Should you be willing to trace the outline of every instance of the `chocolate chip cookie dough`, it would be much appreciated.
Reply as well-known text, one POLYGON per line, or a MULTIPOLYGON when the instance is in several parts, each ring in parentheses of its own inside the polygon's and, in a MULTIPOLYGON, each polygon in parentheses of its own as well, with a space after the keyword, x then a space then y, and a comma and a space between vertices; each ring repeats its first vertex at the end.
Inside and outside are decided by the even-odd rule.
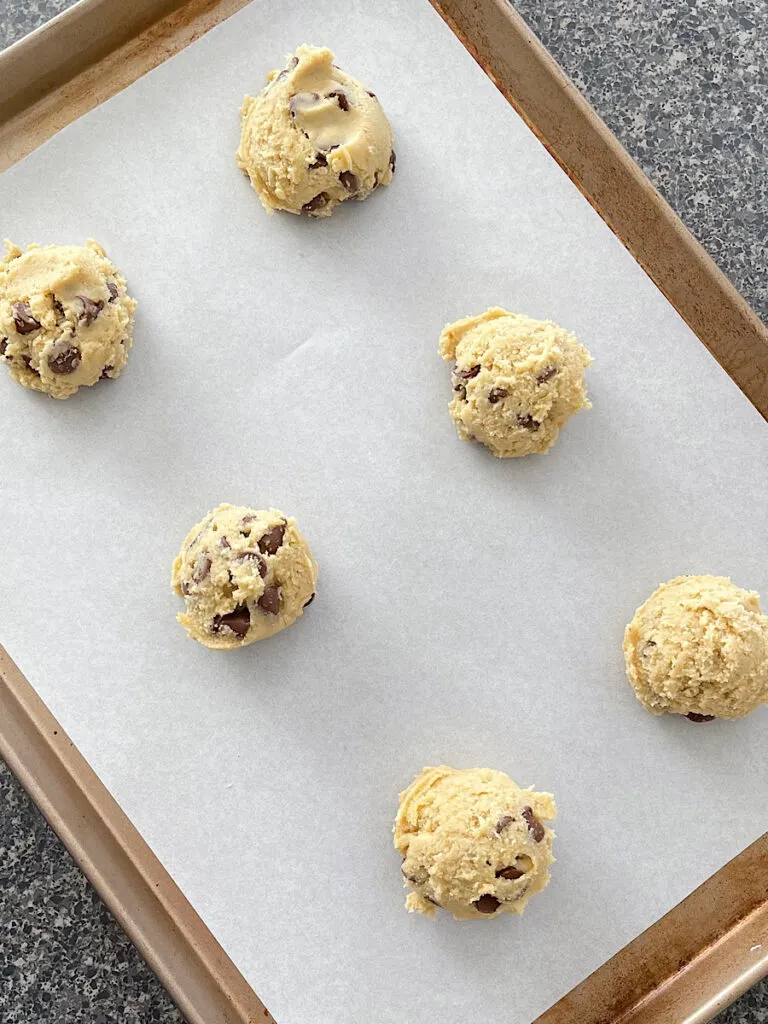
POLYGON ((549 794, 519 788, 506 774, 488 769, 457 770, 445 766, 425 768, 402 794, 394 828, 394 843, 403 858, 402 871, 406 885, 412 889, 406 900, 407 909, 433 917, 438 906, 450 912, 458 920, 496 916, 506 913, 522 914, 530 898, 548 885, 554 833, 543 823, 556 817, 555 799, 549 794))
POLYGON ((741 589, 726 578, 706 575, 676 577, 659 587, 637 611, 626 629, 623 644, 627 674, 638 699, 653 714, 678 713, 695 722, 708 721, 716 717, 732 719, 743 717, 768 700, 768 617, 762 614, 757 593, 741 589))
POLYGON ((186 611, 177 617, 192 638, 211 649, 230 649, 242 647, 270 636, 293 624, 314 597, 318 569, 308 546, 293 520, 275 509, 263 510, 222 504, 211 512, 189 532, 173 565, 171 585, 175 592, 186 600, 186 611))
POLYGON ((572 414, 590 406, 586 394, 583 371, 592 361, 590 355, 574 336, 550 321, 540 321, 495 307, 478 316, 462 319, 445 327, 440 337, 440 353, 446 361, 455 360, 452 376, 453 397, 449 410, 463 440, 482 442, 497 458, 518 457, 545 452, 554 444, 563 425, 572 414))
POLYGON ((249 177, 267 213, 280 210, 317 217, 328 217, 338 204, 349 198, 364 199, 379 185, 389 185, 396 166, 391 127, 375 94, 334 65, 331 50, 301 45, 282 71, 270 73, 267 85, 257 97, 246 97, 241 109, 242 131, 237 157, 238 165, 249 177))
POLYGON ((82 386, 89 386, 104 378, 117 378, 124 367, 132 340, 133 316, 136 304, 127 294, 124 278, 95 241, 89 240, 84 247, 72 245, 29 246, 25 252, 6 241, 6 257, 0 264, 0 359, 20 384, 59 399, 68 398, 82 386))

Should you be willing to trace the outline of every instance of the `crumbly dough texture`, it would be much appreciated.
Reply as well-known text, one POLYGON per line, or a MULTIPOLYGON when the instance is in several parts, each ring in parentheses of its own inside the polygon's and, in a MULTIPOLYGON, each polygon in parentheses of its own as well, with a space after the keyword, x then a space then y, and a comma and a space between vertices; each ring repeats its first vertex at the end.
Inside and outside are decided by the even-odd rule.
POLYGON ((68 398, 82 386, 91 386, 101 379, 118 377, 125 364, 132 341, 133 314, 137 303, 127 295, 125 279, 94 240, 88 240, 84 247, 72 245, 29 246, 25 252, 6 241, 7 254, 0 264, 0 358, 14 379, 24 386, 59 399, 68 398))
POLYGON ((699 721, 715 717, 731 719, 743 717, 768 700, 768 617, 762 614, 757 593, 741 589, 727 578, 707 575, 679 576, 659 587, 637 611, 626 629, 623 644, 627 675, 639 700, 653 714, 678 713, 699 721))
POLYGON ((390 184, 396 166, 391 127, 377 98, 355 79, 335 67, 330 49, 301 45, 282 71, 272 71, 267 85, 257 97, 246 96, 241 111, 242 124, 241 141, 236 154, 238 165, 249 177, 267 213, 280 210, 317 217, 328 217, 338 204, 349 198, 364 200, 377 186, 390 184))
POLYGON ((445 327, 440 338, 440 353, 445 361, 456 360, 452 375, 453 397, 449 410, 462 439, 482 442, 496 457, 519 457, 547 451, 555 442, 563 425, 572 414, 590 406, 585 389, 584 370, 592 361, 590 355, 574 336, 550 321, 540 321, 496 307, 478 316, 462 319, 445 327))
POLYGON ((433 917, 438 906, 452 913, 456 920, 497 916, 503 913, 521 914, 530 898, 548 885, 554 833, 543 823, 557 816, 553 795, 520 788, 504 773, 484 768, 461 770, 442 766, 425 768, 400 796, 400 805, 394 828, 394 843, 403 858, 402 870, 406 886, 412 889, 406 900, 407 909, 433 917))
POLYGON ((221 650, 239 648, 270 636, 293 624, 314 597, 317 577, 317 566, 307 543, 297 528, 295 520, 274 509, 262 510, 222 503, 190 530, 173 565, 171 585, 175 592, 186 600, 186 611, 177 617, 191 637, 207 647, 221 650))

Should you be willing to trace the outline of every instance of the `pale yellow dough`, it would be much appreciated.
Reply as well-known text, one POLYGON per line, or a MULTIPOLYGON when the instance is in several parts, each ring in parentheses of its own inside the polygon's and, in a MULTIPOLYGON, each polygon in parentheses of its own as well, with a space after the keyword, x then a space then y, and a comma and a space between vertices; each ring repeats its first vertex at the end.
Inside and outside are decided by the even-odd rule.
POLYGON ((711 716, 730 719, 743 717, 768 700, 768 619, 761 611, 758 594, 738 588, 728 578, 705 575, 676 577, 659 587, 637 611, 626 629, 623 644, 627 675, 639 700, 653 714, 678 713, 699 721, 711 716))
POLYGON ((186 600, 186 611, 177 617, 192 638, 211 649, 232 649, 242 647, 270 636, 293 624, 314 597, 317 578, 317 566, 307 543, 299 532, 295 520, 274 509, 262 510, 222 504, 211 512, 189 532, 173 565, 171 585, 175 592, 186 600))
POLYGON ((377 98, 356 80, 336 67, 330 50, 302 44, 281 72, 273 71, 268 77, 268 84, 257 97, 246 97, 241 109, 242 125, 241 141, 236 155, 239 166, 249 177, 267 213, 280 210, 317 217, 328 217, 338 204, 349 198, 364 199, 379 185, 389 185, 396 165, 391 127, 377 98))
POLYGON ((496 457, 519 457, 547 451, 555 442, 562 427, 572 414, 590 406, 585 389, 584 370, 592 361, 590 355, 574 336, 550 321, 540 321, 496 307, 478 316, 462 319, 445 327, 440 338, 440 353, 445 361, 456 360, 452 375, 453 397, 449 410, 463 440, 482 442, 496 457))
POLYGON ((406 900, 407 909, 433 917, 438 906, 452 913, 457 920, 498 916, 504 913, 522 914, 529 899, 548 885, 554 834, 543 822, 555 819, 556 807, 552 795, 519 788, 505 773, 483 768, 463 770, 442 766, 425 768, 400 796, 400 805, 394 828, 394 843, 403 858, 402 870, 406 886, 412 889, 406 900))
POLYGON ((85 247, 71 245, 29 246, 26 252, 6 241, 7 254, 0 264, 0 356, 14 379, 24 386, 59 399, 68 398, 82 386, 89 386, 104 378, 117 378, 124 367, 132 340, 133 316, 136 304, 127 294, 124 278, 95 241, 89 239, 85 247))

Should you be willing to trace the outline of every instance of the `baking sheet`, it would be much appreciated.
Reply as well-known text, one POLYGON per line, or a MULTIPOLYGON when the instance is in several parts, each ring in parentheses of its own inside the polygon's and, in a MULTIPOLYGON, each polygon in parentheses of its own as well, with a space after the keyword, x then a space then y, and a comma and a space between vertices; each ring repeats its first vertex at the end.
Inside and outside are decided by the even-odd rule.
POLYGON ((695 726, 645 715, 624 680, 620 644, 624 623, 657 582, 681 572, 722 572, 767 596, 765 489, 768 449, 765 425, 425 2, 335 7, 324 0, 311 8, 256 2, 0 177, 0 230, 18 242, 99 240, 124 272, 139 304, 134 351, 122 380, 57 404, 2 380, 5 443, 0 451, 1 507, 6 533, 0 582, 1 639, 281 1024, 296 1022, 529 1021, 766 829, 765 708, 744 722, 695 726), (399 791, 422 764, 494 766, 556 794, 560 809, 553 882, 519 919, 464 924, 406 916, 390 829, 399 791), (395 125, 398 170, 394 186, 319 223, 265 214, 234 162, 240 100, 302 40, 331 45, 340 64, 376 91, 395 125), (505 463, 458 441, 448 414, 449 370, 435 353, 442 323, 494 304, 556 320, 578 334, 596 358, 588 380, 594 408, 574 418, 547 457, 505 463), (191 523, 222 500, 276 506, 297 517, 321 564, 319 598, 290 632, 230 656, 206 651, 189 641, 173 618, 179 604, 167 588, 171 560, 191 523))

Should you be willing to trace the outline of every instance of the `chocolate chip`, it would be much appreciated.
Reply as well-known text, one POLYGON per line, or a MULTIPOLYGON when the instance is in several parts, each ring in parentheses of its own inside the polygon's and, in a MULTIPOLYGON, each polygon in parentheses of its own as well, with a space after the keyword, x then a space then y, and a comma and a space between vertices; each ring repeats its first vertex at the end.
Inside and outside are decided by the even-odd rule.
POLYGON ((314 600, 317 594, 313 593, 308 600, 304 603, 303 607, 305 608, 309 606, 314 600))
POLYGON ((274 555, 283 543, 286 526, 284 522, 273 527, 264 534, 258 542, 258 547, 262 554, 274 555))
POLYGON ((501 817, 495 827, 496 834, 500 834, 508 825, 514 821, 513 815, 506 814, 501 817))
POLYGON ((491 894, 485 894, 472 903, 476 910, 483 914, 493 914, 499 907, 501 905, 499 900, 491 894))
POLYGON ((481 366, 478 364, 468 369, 461 369, 456 366, 453 370, 453 375, 465 380, 475 378, 480 372, 481 366))
POLYGON ((181 591, 184 596, 188 596, 190 594, 191 590, 190 584, 186 581, 182 581, 180 587, 181 591))
POLYGON ((200 583, 210 572, 212 563, 210 557, 205 556, 198 560, 193 571, 192 578, 195 583, 200 583))
POLYGON ((31 358, 27 355, 22 355, 21 358, 24 365, 27 370, 34 374, 39 376, 39 371, 31 365, 31 358))
POLYGON ((228 628, 239 637, 245 637, 250 627, 250 613, 248 607, 244 605, 239 605, 232 612, 219 616, 214 616, 212 626, 213 632, 220 632, 224 627, 228 628))
POLYGON ((367 95, 372 98, 376 99, 377 98, 375 93, 371 91, 367 91, 367 95))
POLYGON ((465 401, 467 397, 466 386, 460 382, 459 384, 455 385, 453 390, 458 393, 461 399, 465 401))
POLYGON ((545 829, 541 822, 536 818, 530 806, 522 807, 521 815, 526 822, 528 829, 531 833, 535 842, 541 842, 545 836, 545 829))
POLYGON ((327 166, 327 159, 324 153, 317 151, 315 159, 313 163, 309 165, 309 170, 327 166))
POLYGON ((339 179, 341 184, 348 192, 353 193, 357 191, 359 187, 359 181, 356 175, 349 171, 344 171, 339 174, 339 179))
POLYGON ((379 174, 378 170, 374 172, 374 188, 377 188, 379 184, 379 174))
POLYGON ((114 371, 114 367, 110 365, 104 367, 100 376, 100 380, 112 379, 110 376, 110 371, 114 371))
POLYGON ((396 155, 393 149, 390 154, 389 161, 389 166, 393 175, 395 173, 396 163, 396 155))
POLYGON ((336 99, 341 110, 345 112, 349 110, 349 105, 346 94, 341 90, 335 90, 328 93, 328 98, 334 98, 336 99))
POLYGON ((541 425, 540 421, 536 421, 530 414, 524 415, 518 413, 517 420, 518 424, 522 427, 533 432, 537 432, 541 425))
POLYGON ((58 323, 62 322, 66 316, 63 304, 53 294, 52 298, 52 302, 56 315, 57 324, 58 323))
POLYGON ((510 880, 515 880, 523 877, 524 872, 515 866, 511 865, 503 868, 495 872, 495 877, 510 880))
POLYGON ((488 400, 490 404, 495 404, 507 397, 509 393, 507 389, 503 388, 492 388, 488 394, 488 400))
POLYGON ((437 907, 440 907, 440 904, 432 897, 426 894, 422 894, 424 899, 431 904, 437 907))
POLYGON ((646 640, 640 648, 639 652, 642 657, 648 657, 650 653, 657 645, 655 641, 651 640, 646 640))
POLYGON ((259 574, 263 579, 267 573, 267 567, 266 562, 259 552, 254 549, 247 549, 236 555, 236 561, 256 561, 259 574))
POLYGON ((321 192, 302 206, 302 211, 309 213, 322 209, 328 202, 330 198, 329 194, 325 192, 321 192))
POLYGON ((91 325, 96 319, 103 308, 104 302, 101 300, 94 301, 83 295, 76 296, 81 303, 83 308, 78 318, 80 322, 87 326, 91 325))
POLYGON ((278 586, 271 586, 266 588, 257 602, 258 606, 265 612, 272 615, 278 615, 280 606, 280 591, 278 586))
POLYGON ((7 337, 3 337, 0 341, 0 356, 5 356, 7 348, 8 341, 7 337))
POLYGON ((231 546, 228 540, 225 536, 222 536, 219 542, 219 547, 224 550, 227 549, 231 549, 231 546))
POLYGON ((112 281, 107 281, 107 287, 110 294, 110 297, 108 301, 110 303, 114 302, 118 298, 119 292, 118 287, 116 283, 112 281))
POLYGON ((427 874, 425 873, 421 876, 408 874, 405 867, 405 861, 401 866, 401 872, 408 881, 414 884, 423 884, 427 879, 427 874))
POLYGON ((713 715, 708 715, 690 712, 684 716, 689 720, 693 722, 699 723, 708 722, 713 720, 717 717, 713 715))
POLYGON ((12 304, 13 315, 16 330, 19 334, 24 335, 31 333, 41 327, 41 323, 32 315, 31 308, 28 302, 17 302, 12 304))
POLYGON ((558 373, 557 367, 553 366, 548 366, 536 376, 535 380, 538 385, 541 385, 558 373))
POLYGON ((78 367, 81 361, 81 354, 79 349, 75 346, 70 345, 61 351, 48 357, 48 365, 52 372, 56 374, 63 375, 73 373, 78 367))

